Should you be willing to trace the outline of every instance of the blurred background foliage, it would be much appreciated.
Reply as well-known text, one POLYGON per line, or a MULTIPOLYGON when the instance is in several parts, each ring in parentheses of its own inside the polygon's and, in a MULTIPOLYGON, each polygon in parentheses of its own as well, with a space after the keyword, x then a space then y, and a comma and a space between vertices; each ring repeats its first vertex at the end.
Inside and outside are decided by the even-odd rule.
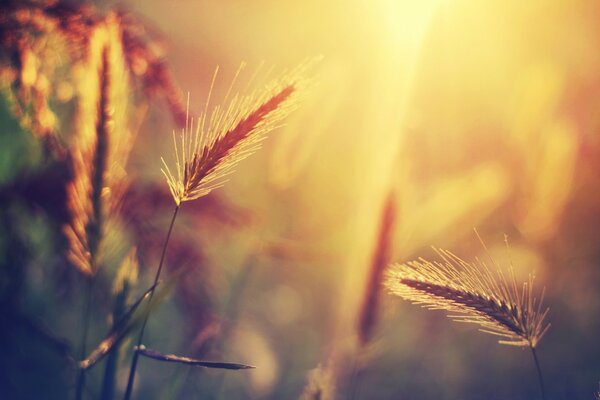
MULTIPOLYGON (((130 186, 123 203, 121 225, 114 228, 115 249, 100 272, 93 293, 90 343, 98 343, 107 331, 114 305, 113 282, 127 243, 138 246, 140 275, 128 298, 134 299, 150 285, 172 204, 160 172, 160 156, 170 153, 171 131, 181 123, 183 91, 191 91, 191 111, 201 111, 215 65, 229 78, 243 59, 250 65, 294 66, 307 57, 324 54, 315 77, 318 82, 299 110, 265 143, 263 150, 243 163, 225 187, 182 209, 166 265, 172 271, 187 265, 187 273, 151 318, 146 343, 165 352, 252 364, 256 370, 238 373, 192 369, 144 360, 139 368, 137 398, 298 398, 306 385, 308 372, 322 363, 334 372, 338 398, 347 398, 355 380, 359 399, 528 399, 537 396, 534 368, 522 350, 498 346, 493 338, 475 333, 472 327, 451 323, 441 312, 426 312, 381 291, 372 336, 360 345, 358 318, 372 272, 384 205, 391 200, 395 217, 390 229, 386 260, 397 261, 433 256, 430 245, 447 248, 468 260, 484 254, 472 230, 476 226, 497 261, 508 262, 503 239, 507 233, 518 277, 534 271, 539 286, 545 286, 552 328, 538 349, 550 399, 591 399, 600 379, 600 90, 600 5, 590 0, 544 2, 432 0, 420 1, 328 1, 128 1, 126 11, 109 2, 97 2, 98 10, 85 14, 77 7, 78 18, 109 15, 113 9, 140 45, 125 62, 130 70, 127 127, 137 132, 127 168, 130 186)), ((79 88, 86 70, 77 55, 65 56, 74 43, 49 32, 16 61, 14 49, 3 41, 0 79, 3 89, 0 110, 0 396, 4 398, 62 398, 72 396, 85 287, 83 275, 68 262, 62 227, 67 219, 64 185, 69 176, 59 144, 67 146, 77 127, 78 105, 88 92, 79 88)), ((122 346, 116 386, 123 390, 128 370, 129 346, 122 346)), ((87 387, 95 399, 104 367, 92 369, 87 387)), ((217 94, 228 90, 225 78, 215 88, 217 94)))

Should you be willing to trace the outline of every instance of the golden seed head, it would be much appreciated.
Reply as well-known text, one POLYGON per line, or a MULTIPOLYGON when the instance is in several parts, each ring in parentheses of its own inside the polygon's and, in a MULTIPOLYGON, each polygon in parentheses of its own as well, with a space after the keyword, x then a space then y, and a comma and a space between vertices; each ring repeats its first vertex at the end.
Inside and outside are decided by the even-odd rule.
POLYGON ((214 74, 204 111, 196 121, 186 116, 186 125, 178 137, 174 131, 173 138, 175 153, 175 165, 171 169, 163 158, 163 171, 176 205, 204 196, 225 183, 225 178, 232 173, 237 164, 259 148, 267 133, 279 126, 282 120, 296 107, 300 90, 304 85, 301 74, 305 69, 305 64, 276 80, 249 94, 237 94, 230 96, 236 80, 243 68, 242 64, 223 100, 223 104, 216 106, 209 112, 210 98, 218 70, 214 74))
POLYGON ((478 324, 482 331, 502 337, 499 343, 508 345, 527 346, 535 348, 550 326, 545 320, 549 309, 543 307, 544 291, 538 300, 534 295, 532 275, 519 289, 511 266, 507 274, 494 263, 497 271, 493 272, 480 260, 470 264, 447 250, 435 249, 441 260, 432 262, 422 259, 402 264, 392 265, 387 274, 386 285, 391 292, 416 304, 420 304, 429 309, 439 309, 449 311, 454 314, 448 316, 456 321, 478 324))

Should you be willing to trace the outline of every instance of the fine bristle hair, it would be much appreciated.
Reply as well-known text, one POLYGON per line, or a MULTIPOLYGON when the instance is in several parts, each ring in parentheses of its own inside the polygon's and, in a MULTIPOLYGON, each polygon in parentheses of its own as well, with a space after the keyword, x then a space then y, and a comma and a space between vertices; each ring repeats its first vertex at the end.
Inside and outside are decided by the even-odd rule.
POLYGON ((162 171, 166 178, 172 195, 176 204, 196 199, 205 195, 224 184, 227 176, 232 173, 237 164, 259 148, 267 133, 278 127, 281 122, 297 105, 299 95, 305 85, 303 74, 306 64, 248 94, 236 94, 229 98, 244 65, 243 63, 238 70, 221 104, 209 110, 212 90, 217 76, 218 67, 214 74, 203 112, 195 121, 186 116, 186 125, 179 135, 173 134, 175 153, 175 167, 170 169, 164 158, 162 171))
POLYGON ((455 321, 478 324, 481 331, 502 337, 499 343, 508 345, 536 347, 550 326, 545 320, 549 310, 543 306, 544 290, 538 300, 534 295, 532 275, 520 288, 517 284, 511 265, 507 273, 494 263, 495 273, 483 262, 479 260, 473 263, 468 263, 447 250, 435 249, 436 253, 441 257, 441 261, 429 261, 421 259, 403 264, 393 264, 387 272, 386 284, 391 292, 407 300, 430 309, 447 310, 454 314, 448 316, 455 321))

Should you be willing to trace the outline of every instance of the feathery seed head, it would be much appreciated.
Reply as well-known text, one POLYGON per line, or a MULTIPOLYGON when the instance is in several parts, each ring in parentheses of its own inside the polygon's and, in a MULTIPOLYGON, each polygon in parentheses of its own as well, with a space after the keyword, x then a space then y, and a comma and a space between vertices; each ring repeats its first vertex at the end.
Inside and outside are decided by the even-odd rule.
POLYGON ((213 107, 209 113, 210 98, 218 70, 214 74, 204 111, 196 121, 186 116, 186 125, 179 136, 173 133, 175 152, 175 166, 171 169, 163 158, 163 171, 176 205, 204 196, 225 183, 225 178, 232 173, 236 165, 259 148, 267 133, 276 128, 283 119, 296 107, 300 90, 306 84, 301 74, 306 69, 306 65, 299 67, 282 77, 247 95, 237 94, 228 99, 237 78, 244 66, 242 63, 223 101, 223 105, 213 107))
POLYGON ((441 260, 432 262, 422 259, 402 264, 392 265, 387 274, 386 284, 391 292, 405 299, 430 309, 447 310, 454 314, 448 316, 456 321, 478 324, 482 331, 502 337, 498 343, 519 346, 528 346, 535 348, 550 326, 545 320, 549 308, 543 308, 544 291, 537 300, 533 291, 533 276, 519 288, 512 270, 512 264, 507 274, 494 263, 496 271, 492 272, 480 259, 470 264, 447 250, 435 249, 441 260))
POLYGON ((72 264, 87 276, 94 275, 102 262, 110 220, 116 216, 127 183, 125 164, 133 143, 134 135, 127 125, 129 84, 120 41, 120 28, 114 17, 107 17, 105 22, 96 26, 89 40, 89 56, 85 63, 77 67, 78 106, 75 132, 71 146, 71 165, 73 176, 67 187, 69 216, 71 220, 62 228, 69 245, 67 255, 72 264))

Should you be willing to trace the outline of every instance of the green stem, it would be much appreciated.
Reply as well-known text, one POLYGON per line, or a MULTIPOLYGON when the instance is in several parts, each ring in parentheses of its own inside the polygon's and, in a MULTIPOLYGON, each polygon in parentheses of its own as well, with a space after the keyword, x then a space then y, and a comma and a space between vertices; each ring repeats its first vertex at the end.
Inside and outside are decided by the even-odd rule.
MULTIPOLYGON (((148 320, 155 291, 163 266, 166 252, 172 231, 174 224, 180 205, 176 205, 163 247, 159 265, 157 271, 154 281, 152 290, 151 290, 144 318, 137 342, 138 348, 142 343, 145 330, 148 320)), ((132 394, 139 354, 137 351, 134 351, 126 391, 124 398, 125 400, 129 400, 132 394)))
POLYGON ((543 378, 538 358, 534 347, 530 346, 534 360, 538 375, 541 393, 542 400, 546 400, 544 385, 543 378))
MULTIPOLYGON (((83 310, 83 316, 84 326, 82 335, 81 348, 81 360, 85 359, 87 350, 87 343, 90 319, 90 314, 92 294, 93 282, 93 277, 87 277, 87 294, 83 310)), ((83 393, 85 385, 85 370, 79 369, 78 373, 76 389, 76 399, 81 400, 83 397, 83 393)))

